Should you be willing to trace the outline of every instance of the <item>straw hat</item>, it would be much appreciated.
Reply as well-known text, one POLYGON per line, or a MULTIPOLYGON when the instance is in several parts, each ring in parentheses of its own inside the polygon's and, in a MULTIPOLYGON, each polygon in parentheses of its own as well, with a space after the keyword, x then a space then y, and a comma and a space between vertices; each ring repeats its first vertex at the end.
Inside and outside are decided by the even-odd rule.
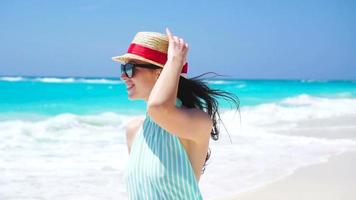
MULTIPOLYGON (((167 54, 169 41, 167 35, 161 33, 155 32, 138 32, 135 36, 128 49, 127 53, 120 56, 112 57, 114 61, 126 63, 131 59, 135 59, 156 65, 163 68, 167 60, 167 54)), ((188 64, 187 62, 182 69, 181 76, 187 78, 188 64)))

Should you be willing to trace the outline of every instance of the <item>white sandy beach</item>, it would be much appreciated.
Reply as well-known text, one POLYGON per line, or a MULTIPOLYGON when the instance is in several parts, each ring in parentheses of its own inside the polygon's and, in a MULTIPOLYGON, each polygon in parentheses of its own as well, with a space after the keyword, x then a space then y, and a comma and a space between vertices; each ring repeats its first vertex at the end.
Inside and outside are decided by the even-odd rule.
POLYGON ((276 182, 267 185, 263 187, 228 198, 225 200, 262 200, 260 199, 269 200, 314 200, 318 199, 329 200, 354 200, 356 197, 356 152, 351 152, 329 158, 329 162, 309 166, 300 169, 290 176, 276 182))

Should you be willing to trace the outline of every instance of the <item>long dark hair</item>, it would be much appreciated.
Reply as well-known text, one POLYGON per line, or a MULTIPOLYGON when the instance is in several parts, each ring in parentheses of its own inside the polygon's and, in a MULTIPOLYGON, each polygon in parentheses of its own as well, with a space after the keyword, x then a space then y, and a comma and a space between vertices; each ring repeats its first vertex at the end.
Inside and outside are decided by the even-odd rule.
MULTIPOLYGON (((208 74, 213 74, 216 76, 222 76, 212 72, 208 72, 189 79, 187 79, 181 76, 179 81, 177 97, 181 100, 183 105, 188 108, 197 108, 204 111, 209 114, 213 122, 213 127, 211 133, 211 138, 215 141, 219 139, 219 135, 220 131, 218 125, 218 120, 222 122, 220 117, 219 108, 218 98, 222 98, 233 103, 239 112, 240 101, 238 97, 234 94, 221 90, 217 89, 213 89, 209 87, 207 82, 203 77, 208 74)), ((210 147, 209 149, 202 170, 202 174, 205 172, 206 163, 210 157, 211 153, 210 147)))

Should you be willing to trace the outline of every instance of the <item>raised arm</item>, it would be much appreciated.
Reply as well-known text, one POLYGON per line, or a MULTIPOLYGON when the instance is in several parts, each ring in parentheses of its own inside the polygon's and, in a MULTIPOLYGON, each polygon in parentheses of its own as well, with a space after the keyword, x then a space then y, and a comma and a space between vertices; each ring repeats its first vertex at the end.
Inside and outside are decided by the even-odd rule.
POLYGON ((198 143, 205 140, 210 137, 210 133, 212 128, 212 122, 208 114, 198 109, 191 109, 177 108, 175 105, 178 89, 178 85, 181 71, 183 66, 187 60, 188 44, 182 39, 172 35, 168 28, 166 30, 169 39, 168 56, 167 61, 149 96, 147 104, 147 113, 156 123, 169 132, 179 137, 191 140, 198 143))

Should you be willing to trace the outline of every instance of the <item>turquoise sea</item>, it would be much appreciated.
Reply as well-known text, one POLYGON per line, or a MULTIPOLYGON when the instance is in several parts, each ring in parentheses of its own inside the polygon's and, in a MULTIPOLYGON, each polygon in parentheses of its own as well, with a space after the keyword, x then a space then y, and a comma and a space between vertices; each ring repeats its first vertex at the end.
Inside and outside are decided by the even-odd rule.
MULTIPOLYGON (((142 101, 128 101, 125 85, 119 78, 106 78, 41 77, 0 77, 0 115, 9 115, 37 114, 50 116, 57 115, 61 113, 71 113, 80 115, 87 114, 95 114, 105 112, 113 112, 121 114, 139 114, 145 111, 145 103, 142 101)), ((306 80, 245 80, 223 79, 210 79, 206 80, 210 87, 221 89, 236 94, 240 99, 241 106, 251 106, 265 103, 276 102, 289 97, 294 97, 304 94, 312 97, 335 98, 356 98, 356 81, 328 81, 306 80)), ((230 105, 221 100, 222 107, 228 109, 230 105)))
MULTIPOLYGON (((26 77, 2 76, 0 82, 0 199, 86 199, 126 199, 127 195, 123 178, 128 156, 125 134, 125 124, 134 117, 145 114, 145 101, 128 101, 125 83, 117 78, 45 77, 26 77)), ((209 86, 237 94, 240 100, 240 113, 231 108, 229 103, 220 99, 222 121, 225 128, 221 128, 220 140, 210 143, 212 155, 199 183, 204 199, 213 199, 218 197, 229 196, 258 187, 288 175, 300 167, 325 161, 331 156, 356 149, 356 80, 261 80, 205 79, 209 86)))

